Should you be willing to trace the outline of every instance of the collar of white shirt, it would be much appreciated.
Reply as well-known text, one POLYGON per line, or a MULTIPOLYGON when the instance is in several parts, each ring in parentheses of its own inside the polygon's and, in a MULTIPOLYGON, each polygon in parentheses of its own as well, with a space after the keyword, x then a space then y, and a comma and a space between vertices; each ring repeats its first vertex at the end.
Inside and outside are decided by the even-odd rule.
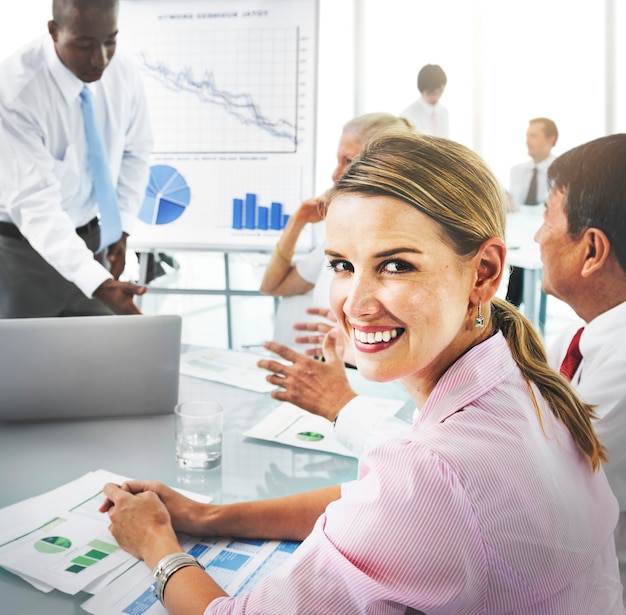
POLYGON ((68 105, 72 104, 79 96, 82 89, 85 84, 72 73, 61 61, 56 53, 52 39, 48 35, 43 42, 46 63, 54 80, 68 105))

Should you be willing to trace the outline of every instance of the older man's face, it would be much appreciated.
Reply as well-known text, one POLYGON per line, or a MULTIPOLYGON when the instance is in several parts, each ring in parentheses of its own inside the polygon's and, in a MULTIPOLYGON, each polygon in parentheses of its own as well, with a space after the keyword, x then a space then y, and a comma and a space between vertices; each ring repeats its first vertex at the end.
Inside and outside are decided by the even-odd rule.
POLYGON ((573 240, 568 233, 567 217, 564 210, 567 199, 566 191, 553 189, 547 199, 543 223, 535 235, 534 240, 539 243, 543 265, 543 271, 542 290, 566 302, 579 287, 578 280, 580 272, 580 241, 573 240))

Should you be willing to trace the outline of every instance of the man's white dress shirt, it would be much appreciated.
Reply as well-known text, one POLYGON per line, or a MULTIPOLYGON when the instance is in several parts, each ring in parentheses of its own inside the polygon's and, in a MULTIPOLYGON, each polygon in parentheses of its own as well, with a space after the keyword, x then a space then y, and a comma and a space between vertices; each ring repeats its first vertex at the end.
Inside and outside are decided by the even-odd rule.
MULTIPOLYGON (((593 424, 599 437, 607 449, 609 459, 604 468, 611 487, 619 503, 620 515, 615 535, 622 583, 626 585, 626 301, 602 314, 586 324, 581 336, 579 346, 583 358, 572 379, 572 384, 584 401, 595 406, 596 419, 593 424)), ((558 369, 565 355, 568 346, 575 332, 583 323, 577 323, 565 331, 551 350, 550 357, 552 365, 558 369)))
MULTIPOLYGON (((64 277, 77 285, 89 297, 103 281, 112 276, 97 262, 75 230, 96 216, 98 209, 92 182, 79 95, 84 84, 67 69, 58 58, 49 34, 27 45, 0 64, 0 118, 4 125, 2 137, 10 141, 3 154, 14 157, 13 176, 0 174, 0 220, 14 223, 36 251, 64 277)), ((101 122, 113 183, 116 187, 123 229, 130 234, 145 192, 152 141, 147 108, 138 71, 129 59, 115 55, 99 81, 89 84, 97 114, 101 122)))
POLYGON ((531 159, 512 167, 510 174, 510 184, 509 188, 516 205, 521 205, 526 204, 526 199, 531 181, 533 169, 537 167, 537 200, 539 204, 545 202, 549 192, 547 178, 547 171, 551 163, 555 160, 556 156, 551 155, 537 164, 531 159))
POLYGON ((417 100, 412 103, 401 112, 398 116, 408 119, 419 133, 447 138, 449 138, 449 117, 448 110, 438 101, 434 106, 427 103, 421 95, 417 100))

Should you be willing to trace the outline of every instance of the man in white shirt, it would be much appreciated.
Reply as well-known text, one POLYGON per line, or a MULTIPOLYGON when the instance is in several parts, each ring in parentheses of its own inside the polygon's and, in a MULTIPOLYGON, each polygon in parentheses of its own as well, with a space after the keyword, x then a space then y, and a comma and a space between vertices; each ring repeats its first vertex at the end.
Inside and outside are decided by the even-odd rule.
POLYGON ((449 138, 449 117, 448 110, 441 104, 440 100, 447 83, 447 77, 440 65, 427 64, 420 69, 417 79, 417 87, 421 96, 398 115, 409 120, 419 133, 449 138))
POLYGON ((28 44, 0 64, 0 130, 2 169, 12 169, 0 175, 0 318, 123 313, 139 313, 133 297, 144 292, 146 288, 117 280, 125 267, 126 238, 130 232, 147 185, 149 160, 152 143, 147 109, 138 73, 129 60, 114 56, 117 33, 118 0, 54 0, 47 35, 28 44), (96 198, 81 104, 81 93, 86 85, 91 93, 121 220, 121 237, 100 249, 99 203, 96 198))
MULTIPOLYGON (((626 583, 626 430, 626 241, 626 134, 617 134, 597 139, 575 148, 558 157, 549 169, 548 180, 553 187, 547 201, 543 224, 534 237, 540 246, 544 273, 542 285, 544 291, 568 303, 582 320, 574 329, 584 325, 579 343, 579 353, 567 353, 580 363, 571 365, 571 382, 585 402, 595 406, 596 419, 593 424, 608 453, 608 461, 603 467, 620 506, 620 516, 615 535, 622 583, 626 583)), ((562 363, 574 331, 569 329, 551 352, 552 363, 558 367, 562 363)))
MULTIPOLYGON (((536 118, 530 120, 526 135, 526 143, 530 159, 513 167, 510 174, 510 193, 513 203, 513 209, 519 209, 519 206, 529 207, 544 203, 548 193, 547 170, 555 157, 551 152, 558 139, 558 130, 555 122, 547 118, 536 118)), ((507 301, 519 307, 522 301, 524 286, 524 272, 522 268, 516 267, 511 267, 506 297, 507 301)))

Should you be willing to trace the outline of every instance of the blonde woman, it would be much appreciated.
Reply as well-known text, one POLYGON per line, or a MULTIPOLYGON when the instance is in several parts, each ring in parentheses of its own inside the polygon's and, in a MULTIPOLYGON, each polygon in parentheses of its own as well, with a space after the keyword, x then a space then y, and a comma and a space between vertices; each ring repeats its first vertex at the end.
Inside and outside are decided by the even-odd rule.
POLYGON ((327 257, 334 273, 330 304, 362 374, 375 381, 401 380, 420 409, 406 438, 388 440, 363 455, 355 482, 278 499, 218 506, 194 503, 156 481, 104 487, 112 531, 120 544, 151 567, 170 570, 161 596, 170 613, 419 613, 452 615, 624 613, 613 535, 619 509, 600 466, 606 455, 591 426, 592 411, 548 364, 539 336, 514 307, 495 297, 505 266, 503 191, 481 159, 463 146, 436 137, 385 136, 370 143, 342 177, 331 194, 327 217, 327 257), (173 528, 192 534, 304 540, 288 562, 245 594, 230 598, 180 547, 173 528))
MULTIPOLYGON (((306 353, 315 356, 321 355, 320 343, 323 335, 329 328, 325 320, 306 321, 306 307, 312 308, 309 315, 329 317, 328 291, 331 277, 326 267, 323 240, 309 253, 294 261, 294 252, 299 238, 306 225, 319 223, 322 219, 322 211, 327 203, 327 193, 304 201, 290 217, 283 232, 272 253, 259 289, 264 294, 282 298, 277 310, 274 340, 294 348, 294 327, 311 333, 295 340, 296 344, 313 344, 306 353)), ((344 124, 337 150, 337 162, 331 180, 335 183, 370 138, 391 130, 414 131, 408 120, 387 113, 375 112, 356 117, 344 124)))

